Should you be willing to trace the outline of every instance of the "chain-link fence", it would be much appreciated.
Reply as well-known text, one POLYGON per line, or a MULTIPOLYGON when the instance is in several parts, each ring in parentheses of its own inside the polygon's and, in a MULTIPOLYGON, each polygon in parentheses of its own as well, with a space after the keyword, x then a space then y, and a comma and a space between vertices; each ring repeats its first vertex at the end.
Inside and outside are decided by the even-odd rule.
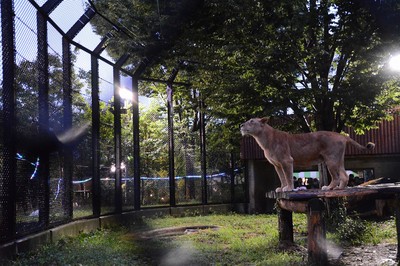
POLYGON ((90 217, 139 209, 145 207, 216 203, 245 202, 245 183, 242 170, 231 154, 211 152, 206 153, 206 130, 203 122, 201 130, 191 130, 192 121, 182 119, 179 108, 167 105, 172 102, 166 91, 159 99, 149 99, 138 94, 140 74, 125 66, 127 55, 122 55, 115 63, 105 51, 108 39, 118 32, 118 27, 107 19, 97 14, 90 1, 81 0, 23 1, 1 0, 1 55, 0 120, 2 134, 0 140, 0 243, 4 243, 21 236, 44 230, 52 226, 65 223, 77 218, 90 217), (95 36, 89 22, 92 18, 103 19, 105 24, 109 23, 110 33, 106 36, 95 36))

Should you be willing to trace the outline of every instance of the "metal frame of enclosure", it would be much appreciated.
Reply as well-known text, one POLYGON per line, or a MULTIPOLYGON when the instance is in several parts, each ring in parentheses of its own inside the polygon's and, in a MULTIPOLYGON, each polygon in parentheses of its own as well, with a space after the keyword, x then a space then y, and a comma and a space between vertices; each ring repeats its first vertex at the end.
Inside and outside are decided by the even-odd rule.
MULTIPOLYGON (((59 54, 61 63, 62 77, 57 87, 61 96, 57 96, 57 110, 61 110, 59 119, 60 129, 65 130, 72 128, 75 124, 73 105, 74 98, 73 71, 73 47, 90 56, 90 85, 89 104, 91 109, 90 120, 91 124, 87 144, 91 151, 87 150, 85 156, 90 159, 90 165, 79 166, 90 170, 86 177, 90 176, 90 196, 86 195, 83 181, 75 181, 77 163, 75 157, 77 151, 70 147, 65 147, 60 155, 54 156, 44 153, 37 160, 37 179, 34 199, 39 201, 34 207, 19 206, 18 199, 22 197, 25 205, 31 204, 29 196, 32 191, 31 187, 23 188, 25 181, 16 181, 22 170, 16 157, 18 137, 21 131, 18 118, 17 97, 17 55, 21 46, 16 45, 17 31, 15 24, 16 19, 23 21, 16 16, 15 5, 23 5, 12 0, 1 0, 1 35, 2 65, 0 99, 1 122, 0 153, 0 244, 6 243, 22 236, 42 231, 60 224, 64 224, 78 218, 95 217, 156 206, 143 204, 143 193, 155 193, 160 190, 160 185, 156 184, 151 192, 144 192, 145 183, 152 178, 145 179, 141 178, 139 99, 138 87, 141 76, 149 62, 145 59, 132 71, 125 70, 124 65, 129 58, 128 54, 122 55, 115 63, 102 56, 111 34, 104 36, 95 48, 88 48, 73 40, 79 33, 97 14, 95 9, 88 5, 81 17, 66 31, 50 17, 60 4, 69 1, 57 0, 29 0, 24 2, 34 17, 35 27, 30 26, 30 31, 35 33, 36 42, 31 39, 29 45, 34 47, 35 57, 35 95, 31 97, 37 101, 37 121, 39 135, 44 134, 55 127, 50 120, 52 114, 49 97, 53 97, 49 84, 52 67, 49 56, 49 32, 59 37, 63 49, 59 54), (101 159, 102 151, 100 147, 102 124, 101 119, 102 113, 100 96, 102 79, 99 64, 107 65, 112 71, 112 81, 114 102, 112 131, 113 137, 113 150, 108 155, 116 166, 112 178, 101 178, 102 166, 101 159), (121 131, 122 101, 117 89, 121 86, 121 75, 128 76, 133 95, 132 104, 132 131, 130 143, 132 178, 125 178, 122 167, 121 131), (84 200, 89 200, 90 213, 77 216, 75 212, 76 205, 80 206, 75 193, 78 186, 84 200), (103 210, 105 181, 111 188, 109 197, 111 203, 109 209, 103 210), (63 178, 50 178, 55 167, 63 178), (17 216, 17 208, 27 214, 17 216)), ((178 66, 164 82, 166 86, 169 147, 169 161, 168 178, 165 183, 169 193, 166 203, 160 207, 173 207, 178 205, 176 198, 177 180, 174 162, 174 119, 173 92, 174 80, 179 70, 178 66)), ((186 205, 193 204, 202 205, 210 203, 207 186, 209 181, 209 173, 207 175, 205 114, 200 112, 201 125, 199 134, 201 169, 199 181, 201 185, 200 200, 193 203, 185 201, 186 205)), ((232 164, 225 184, 228 197, 220 201, 212 201, 212 203, 228 203, 247 200, 235 198, 235 168, 232 164)), ((185 178, 185 190, 188 184, 195 181, 185 178)), ((116 25, 110 25, 110 31, 115 30, 116 25)), ((33 182, 32 177, 25 182, 33 182)))

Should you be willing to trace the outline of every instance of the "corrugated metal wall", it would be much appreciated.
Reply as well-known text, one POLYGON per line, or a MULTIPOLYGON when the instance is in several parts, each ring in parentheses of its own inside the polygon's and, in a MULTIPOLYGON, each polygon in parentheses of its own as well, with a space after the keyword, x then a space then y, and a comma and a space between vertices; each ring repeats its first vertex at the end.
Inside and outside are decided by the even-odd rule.
MULTIPOLYGON (((356 135, 352 129, 348 129, 344 130, 349 134, 349 136, 361 144, 364 145, 369 142, 376 143, 375 150, 367 152, 360 151, 349 145, 346 150, 346 156, 365 155, 383 155, 400 154, 400 116, 395 116, 393 121, 384 121, 380 124, 378 129, 369 130, 363 135, 356 135)), ((252 160, 264 159, 263 151, 261 149, 252 137, 243 137, 241 141, 241 159, 252 160)))
MULTIPOLYGON (((346 131, 350 136, 352 138, 358 142, 363 145, 370 141, 376 144, 375 149, 367 154, 379 155, 396 154, 400 154, 400 131, 399 133, 400 125, 400 116, 395 116, 393 121, 384 121, 380 124, 378 129, 369 130, 363 135, 356 135, 353 130, 346 131)), ((346 155, 349 156, 362 154, 366 154, 365 152, 357 150, 355 147, 348 146, 346 150, 346 155)))
POLYGON ((252 160, 265 159, 263 153, 262 149, 260 148, 256 142, 253 137, 247 136, 246 136, 242 138, 241 143, 241 151, 240 153, 241 159, 248 160, 252 160))

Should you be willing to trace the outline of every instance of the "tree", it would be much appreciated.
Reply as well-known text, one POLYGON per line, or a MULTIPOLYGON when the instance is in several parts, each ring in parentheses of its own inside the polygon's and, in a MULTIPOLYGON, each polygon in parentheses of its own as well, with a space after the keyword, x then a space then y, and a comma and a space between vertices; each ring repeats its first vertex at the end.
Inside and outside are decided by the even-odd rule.
POLYGON ((168 128, 165 108, 162 112, 163 105, 156 100, 152 100, 150 104, 147 108, 140 108, 140 141, 141 145, 140 150, 141 165, 142 175, 149 177, 163 177, 168 176, 168 128))
MULTIPOLYGON (((394 78, 386 69, 386 62, 399 38, 398 34, 400 11, 399 3, 393 0, 383 1, 306 0, 262 1, 252 0, 238 1, 232 0, 226 1, 207 0, 192 14, 192 18, 183 22, 180 27, 184 29, 177 35, 170 35, 176 38, 162 58, 154 61, 147 73, 155 77, 164 77, 182 60, 187 63, 177 77, 177 81, 189 81, 195 89, 199 90, 207 105, 207 122, 226 128, 227 140, 238 138, 237 126, 251 116, 277 116, 290 121, 290 130, 307 132, 318 130, 342 131, 345 125, 352 126, 360 132, 375 126, 381 119, 390 119, 392 107, 399 105, 399 80, 394 78)), ((131 10, 122 9, 113 18, 126 18, 131 10)), ((131 20, 130 28, 145 26, 131 20)), ((188 92, 183 90, 177 97, 188 98, 188 92)), ((146 5, 146 1, 136 1, 137 4, 146 5)), ((143 12, 142 19, 146 21, 146 12, 143 12)), ((159 24, 161 30, 166 24, 159 24)), ((144 33, 144 37, 149 37, 149 33, 144 33)), ((113 13, 110 7, 107 14, 113 13)))
POLYGON ((164 52, 170 50, 181 33, 186 22, 190 20, 191 16, 201 5, 204 0, 180 0, 158 1, 132 1, 118 0, 114 1, 102 0, 93 0, 94 6, 102 15, 107 16, 107 21, 99 16, 95 17, 92 23, 97 33, 102 36, 114 36, 109 39, 107 48, 110 55, 117 59, 126 53, 130 54, 130 63, 134 68, 145 57, 155 60, 164 52), (110 20, 114 25, 109 24, 110 20), (118 29, 113 26, 117 25, 118 29))
MULTIPOLYGON (((16 109, 17 125, 20 133, 38 134, 39 113, 38 106, 37 63, 26 60, 22 60, 16 67, 16 109)), ((50 54, 49 57, 49 114, 49 122, 51 130, 58 132, 63 130, 62 122, 63 120, 63 97, 62 84, 63 76, 62 64, 60 60, 57 56, 50 54)), ((72 109, 74 122, 79 123, 85 120, 87 121, 90 116, 90 109, 88 104, 80 93, 83 85, 74 72, 72 75, 72 109)))
MULTIPOLYGON (((390 54, 397 37, 380 28, 375 5, 365 5, 361 2, 341 1, 257 1, 246 1, 239 6, 235 1, 217 2, 208 1, 208 6, 199 17, 208 22, 210 33, 206 38, 199 33, 204 30, 205 21, 200 21, 191 26, 188 34, 181 38, 180 51, 184 56, 194 55, 197 60, 206 63, 204 70, 200 71, 199 87, 203 84, 203 95, 207 95, 207 103, 216 115, 224 114, 226 118, 230 118, 237 124, 248 115, 276 115, 288 117, 288 110, 292 113, 291 118, 296 120, 302 131, 325 130, 341 131, 345 124, 354 126, 358 129, 369 128, 382 119, 389 117, 387 111, 394 105, 398 105, 398 80, 394 81, 385 68, 384 64, 390 54)), ((379 8, 387 10, 397 4, 392 2, 379 8)))

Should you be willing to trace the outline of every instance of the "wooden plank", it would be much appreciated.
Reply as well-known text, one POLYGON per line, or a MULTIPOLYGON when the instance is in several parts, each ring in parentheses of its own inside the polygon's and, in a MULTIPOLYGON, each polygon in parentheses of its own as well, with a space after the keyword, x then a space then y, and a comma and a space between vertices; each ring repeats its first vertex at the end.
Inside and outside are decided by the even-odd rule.
POLYGON ((380 192, 378 193, 385 194, 396 194, 400 193, 400 185, 397 183, 393 183, 395 184, 389 184, 391 185, 386 184, 374 185, 366 186, 365 188, 371 189, 375 189, 376 190, 380 192))
POLYGON ((278 199, 301 200, 306 200, 314 198, 325 198, 348 197, 359 197, 370 196, 383 197, 392 194, 396 193, 400 193, 400 184, 384 184, 386 185, 362 186, 348 188, 341 190, 326 190, 312 189, 303 191, 281 192, 270 191, 266 193, 266 198, 278 199))
POLYGON ((307 211, 308 202, 306 201, 295 201, 284 199, 278 199, 277 202, 279 208, 289 211, 299 213, 306 213, 307 211))
POLYGON ((329 198, 348 197, 356 197, 370 195, 375 195, 379 193, 379 191, 375 189, 363 188, 351 188, 353 189, 335 190, 325 191, 319 194, 319 197, 329 198))
POLYGON ((320 190, 316 189, 309 189, 311 190, 300 191, 284 192, 280 192, 270 191, 266 193, 266 197, 268 198, 275 199, 283 199, 302 200, 307 200, 309 199, 318 197, 320 190))

